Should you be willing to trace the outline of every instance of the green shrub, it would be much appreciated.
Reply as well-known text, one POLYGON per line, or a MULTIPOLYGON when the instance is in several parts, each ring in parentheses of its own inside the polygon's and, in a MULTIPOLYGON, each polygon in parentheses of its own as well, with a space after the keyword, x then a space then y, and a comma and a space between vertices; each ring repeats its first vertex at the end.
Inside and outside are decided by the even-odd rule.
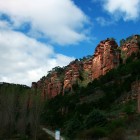
POLYGON ((79 114, 75 114, 74 117, 69 120, 65 123, 64 130, 64 134, 69 137, 71 137, 69 138, 73 137, 76 133, 81 127, 81 125, 82 125, 78 115, 79 114))
POLYGON ((125 140, 125 130, 122 128, 118 128, 116 129, 109 135, 109 139, 112 140, 125 140))
POLYGON ((136 111, 136 107, 132 104, 127 104, 124 109, 124 112, 129 115, 131 115, 135 113, 136 111))
POLYGON ((99 110, 95 109, 85 118, 84 123, 85 128, 89 128, 95 126, 104 126, 106 124, 107 120, 105 114, 99 110))
POLYGON ((107 132, 108 133, 106 129, 107 128, 101 127, 94 127, 96 128, 91 128, 87 130, 82 131, 82 132, 77 135, 77 139, 81 139, 79 140, 84 139, 82 140, 89 139, 97 139, 107 136, 107 132))
POLYGON ((125 120, 123 119, 118 119, 114 120, 108 124, 108 127, 111 132, 118 128, 126 126, 125 125, 125 120))

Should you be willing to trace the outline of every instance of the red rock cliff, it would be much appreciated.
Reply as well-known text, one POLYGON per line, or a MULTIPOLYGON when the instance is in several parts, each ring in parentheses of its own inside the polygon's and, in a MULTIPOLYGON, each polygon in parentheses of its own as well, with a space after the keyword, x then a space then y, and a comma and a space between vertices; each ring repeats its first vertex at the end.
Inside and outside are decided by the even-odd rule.
POLYGON ((84 58, 79 60, 77 59, 69 64, 69 65, 63 68, 57 67, 53 68, 45 78, 45 76, 40 79, 37 83, 33 82, 32 84, 32 88, 35 89, 39 89, 42 93, 42 95, 43 99, 50 98, 52 98, 61 93, 63 94, 72 92, 73 90, 73 86, 75 85, 86 86, 88 83, 102 75, 104 75, 110 70, 117 67, 120 63, 121 57, 125 57, 125 59, 129 57, 133 52, 136 53, 139 51, 140 43, 140 36, 136 35, 131 37, 130 37, 125 40, 123 40, 123 44, 119 48, 118 46, 114 39, 107 39, 99 43, 95 50, 95 52, 93 56, 89 56, 85 57, 84 58))
POLYGON ((50 77, 50 79, 46 79, 45 82, 45 86, 44 87, 46 94, 47 97, 50 98, 54 97, 62 92, 62 83, 61 78, 60 78, 58 73, 57 72, 53 72, 50 77))
POLYGON ((133 54, 131 53, 135 53, 139 52, 139 48, 140 36, 139 35, 136 35, 129 37, 125 40, 124 41, 124 42, 121 47, 121 56, 123 60, 124 64, 125 62, 125 60, 133 54))
POLYGON ((86 72, 86 76, 85 77, 86 79, 91 81, 92 79, 92 60, 93 58, 92 57, 88 59, 83 62, 83 71, 86 72))
POLYGON ((120 59, 120 50, 119 52, 117 43, 113 40, 107 39, 108 40, 101 41, 98 46, 97 46, 93 57, 92 64, 92 79, 98 78, 99 76, 104 75, 110 70, 113 68, 117 67, 119 65, 120 59))
POLYGON ((61 93, 62 92, 63 78, 64 77, 62 77, 55 71, 51 72, 47 77, 45 77, 37 82, 38 83, 33 82, 32 84, 32 88, 35 89, 35 88, 40 90, 42 93, 42 98, 44 99, 48 98, 52 98, 61 93))
POLYGON ((77 60, 72 62, 71 62, 67 67, 65 71, 64 83, 63 90, 63 94, 66 92, 72 92, 72 86, 77 83, 79 79, 80 73, 79 74, 81 67, 81 62, 77 60))

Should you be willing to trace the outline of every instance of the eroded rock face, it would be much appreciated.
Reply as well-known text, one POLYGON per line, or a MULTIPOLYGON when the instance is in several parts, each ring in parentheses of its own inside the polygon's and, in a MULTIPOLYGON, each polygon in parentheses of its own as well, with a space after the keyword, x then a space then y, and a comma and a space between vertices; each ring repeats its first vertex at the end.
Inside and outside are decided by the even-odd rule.
POLYGON ((81 68, 81 62, 77 60, 78 61, 74 61, 69 64, 69 67, 68 65, 65 71, 64 83, 63 90, 63 94, 66 92, 72 92, 73 89, 72 88, 73 85, 76 84, 79 79, 80 73, 79 72, 81 68))
POLYGON ((46 98, 52 98, 54 97, 62 92, 62 86, 63 88, 62 84, 63 86, 63 81, 60 76, 57 72, 52 72, 50 75, 42 80, 39 80, 37 83, 33 82, 32 85, 32 89, 37 89, 41 91, 42 97, 45 101, 46 98))
POLYGON ((43 100, 44 99, 48 98, 52 98, 61 93, 63 94, 72 92, 73 90, 74 85, 86 86, 87 84, 96 78, 99 78, 99 76, 104 75, 110 70, 117 67, 120 63, 120 61, 123 54, 127 57, 131 56, 132 52, 136 53, 139 51, 140 43, 140 36, 136 35, 129 39, 129 41, 124 41, 123 45, 119 48, 118 46, 114 39, 107 39, 103 41, 101 41, 97 47, 93 56, 84 57, 83 59, 73 61, 67 66, 63 68, 57 67, 52 69, 46 77, 42 77, 37 83, 33 82, 32 84, 32 88, 34 89, 38 89, 41 91, 43 100))
POLYGON ((136 36, 132 36, 130 39, 130 37, 127 39, 126 40, 121 47, 121 56, 123 59, 123 63, 125 63, 125 60, 133 54, 131 53, 135 53, 139 52, 139 48, 140 36, 138 35, 134 35, 136 36))
POLYGON ((86 74, 86 77, 84 77, 88 80, 92 80, 92 59, 94 58, 92 58, 85 60, 83 63, 83 70, 86 74))
POLYGON ((99 45, 97 46, 93 57, 92 64, 92 79, 98 78, 99 76, 104 75, 110 70, 118 66, 120 61, 120 49, 119 51, 117 43, 114 40, 110 40, 108 39, 104 41, 101 41, 99 45))
POLYGON ((62 82, 57 72, 52 72, 54 73, 51 73, 50 77, 45 80, 45 87, 44 85, 45 89, 47 98, 52 98, 61 93, 62 91, 62 82))

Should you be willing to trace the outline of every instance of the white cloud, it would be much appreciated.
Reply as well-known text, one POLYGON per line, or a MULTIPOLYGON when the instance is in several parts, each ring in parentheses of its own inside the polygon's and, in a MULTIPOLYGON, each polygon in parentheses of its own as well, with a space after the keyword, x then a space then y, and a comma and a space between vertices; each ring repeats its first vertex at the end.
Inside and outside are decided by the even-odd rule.
POLYGON ((118 19, 118 18, 122 18, 125 20, 123 21, 133 20, 137 20, 139 18, 140 12, 140 0, 103 0, 104 4, 103 7, 104 5, 104 9, 114 16, 114 17, 118 19))
POLYGON ((108 20, 103 17, 97 17, 96 20, 98 23, 99 24, 102 26, 108 26, 115 23, 114 22, 113 20, 108 20))
POLYGON ((0 29, 10 29, 10 26, 8 22, 6 21, 1 21, 0 19, 0 29))
POLYGON ((42 76, 46 75, 49 70, 56 66, 65 66, 71 61, 75 59, 74 57, 69 57, 62 54, 58 54, 53 50, 53 46, 39 42, 37 39, 39 37, 47 38, 49 41, 57 43, 64 45, 77 43, 87 38, 86 35, 86 30, 84 30, 84 26, 89 22, 87 16, 70 0, 0 0, 0 59, 0 81, 5 82, 24 84, 30 85, 34 81, 38 81, 42 76), (28 23, 30 27, 27 33, 21 31, 28 23), (7 18, 1 18, 2 14, 6 15, 7 18), (14 30, 16 29, 20 32, 14 30))
MULTIPOLYGON (((7 28, 1 29, 1 26, 0 27, 0 71, 0 81, 5 82, 9 82, 30 85, 32 81, 37 81, 43 76, 47 74, 47 71, 51 70, 53 67, 58 66, 64 66, 74 59, 75 58, 64 56, 65 55, 55 53, 52 46, 41 43, 32 38, 29 37, 19 32, 13 31, 7 28)), ((6 27, 4 22, 2 25, 2 21, 0 25, 1 25, 5 27, 6 27)))
POLYGON ((73 44, 83 40, 87 38, 84 32, 84 26, 88 21, 88 20, 85 14, 70 0, 0 0, 0 12, 8 15, 13 23, 15 27, 20 28, 24 23, 29 22, 31 25, 31 30, 32 34, 35 33, 41 33, 52 41, 61 44, 73 44))

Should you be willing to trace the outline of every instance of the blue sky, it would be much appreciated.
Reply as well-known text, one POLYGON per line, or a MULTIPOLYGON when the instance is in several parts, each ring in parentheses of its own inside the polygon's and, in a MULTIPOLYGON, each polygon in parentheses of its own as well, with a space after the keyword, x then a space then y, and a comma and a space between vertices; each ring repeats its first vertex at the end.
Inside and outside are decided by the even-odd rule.
POLYGON ((81 58, 87 55, 93 55, 95 48, 100 41, 105 39, 111 37, 115 38, 118 43, 122 39, 134 34, 140 34, 140 0, 119 0, 113 1, 115 0, 29 0, 0 0, 0 65, 0 81, 23 84, 31 85, 31 81, 38 81, 42 76, 46 75, 49 70, 56 66, 64 66, 76 58, 81 58))

